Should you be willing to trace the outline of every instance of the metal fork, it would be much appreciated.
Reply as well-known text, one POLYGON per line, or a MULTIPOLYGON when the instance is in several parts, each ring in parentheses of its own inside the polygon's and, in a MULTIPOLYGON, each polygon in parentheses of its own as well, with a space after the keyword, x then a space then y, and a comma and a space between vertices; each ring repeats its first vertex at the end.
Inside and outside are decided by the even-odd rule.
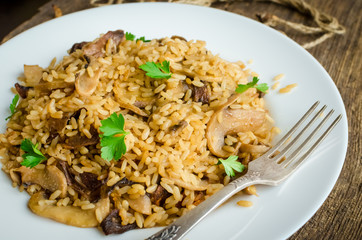
POLYGON ((165 228, 146 239, 149 240, 175 240, 180 239, 212 211, 236 193, 245 188, 253 184, 277 185, 291 175, 301 164, 317 147, 332 130, 342 117, 340 114, 320 136, 302 155, 300 154, 304 148, 309 143, 334 112, 333 108, 325 117, 321 117, 326 108, 326 104, 320 109, 296 136, 292 139, 293 134, 300 128, 302 124, 318 106, 319 102, 318 100, 277 144, 260 157, 249 163, 247 173, 241 177, 237 178, 208 198, 206 200, 165 228), (310 127, 320 118, 324 118, 320 122, 305 139, 302 143, 296 144, 310 127), (285 155, 292 150, 294 151, 289 155, 285 155))

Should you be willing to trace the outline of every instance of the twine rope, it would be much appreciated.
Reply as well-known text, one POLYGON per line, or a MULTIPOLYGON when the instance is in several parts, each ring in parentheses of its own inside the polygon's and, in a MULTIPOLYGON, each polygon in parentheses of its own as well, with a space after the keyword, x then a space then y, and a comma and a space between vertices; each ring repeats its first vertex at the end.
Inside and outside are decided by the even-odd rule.
MULTIPOLYGON (((317 27, 313 27, 298 23, 293 22, 283 19, 271 14, 257 14, 257 16, 262 23, 271 27, 275 27, 279 25, 284 25, 291 28, 304 34, 322 34, 321 36, 309 42, 302 44, 305 49, 309 49, 323 42, 327 39, 337 34, 345 34, 345 28, 339 23, 337 19, 331 16, 321 12, 316 8, 309 4, 303 0, 254 0, 260 2, 270 2, 292 8, 304 15, 312 17, 314 22, 316 23, 317 27)), ((243 0, 168 0, 168 2, 174 2, 181 3, 198 5, 210 7, 214 3, 224 3, 228 4, 234 2, 241 1, 243 0)), ((107 2, 100 0, 90 0, 91 6, 101 6, 115 4, 119 4, 125 2, 124 0, 107 0, 107 2)), ((140 2, 145 2, 145 0, 137 0, 140 2)))
POLYGON ((338 34, 344 34, 345 32, 345 28, 341 25, 339 23, 337 19, 319 11, 314 7, 302 0, 268 0, 270 1, 279 4, 287 6, 292 7, 299 11, 300 13, 312 16, 314 21, 318 26, 320 28, 327 32, 332 32, 338 34))

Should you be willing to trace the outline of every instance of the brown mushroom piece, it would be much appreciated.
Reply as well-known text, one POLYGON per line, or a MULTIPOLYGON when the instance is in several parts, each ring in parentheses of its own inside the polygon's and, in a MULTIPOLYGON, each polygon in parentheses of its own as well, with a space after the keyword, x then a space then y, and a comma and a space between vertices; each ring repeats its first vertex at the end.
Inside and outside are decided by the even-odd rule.
POLYGON ((13 171, 21 174, 21 182, 24 184, 37 184, 51 192, 58 190, 62 191, 61 192, 61 196, 65 196, 67 191, 67 182, 65 177, 62 171, 55 166, 49 165, 51 166, 47 166, 43 169, 27 168, 29 167, 21 166, 13 171))
POLYGON ((68 163, 64 161, 59 161, 58 163, 60 168, 64 174, 66 178, 68 186, 70 186, 76 191, 81 194, 84 198, 88 200, 92 203, 99 201, 103 197, 109 197, 106 194, 102 195, 101 193, 101 189, 105 181, 98 180, 98 175, 91 173, 87 172, 79 173, 69 167, 68 163))
POLYGON ((31 87, 27 87, 23 86, 18 83, 15 83, 15 88, 18 93, 20 97, 25 99, 27 97, 29 89, 31 89, 31 87))
POLYGON ((120 42, 124 39, 124 31, 122 30, 117 30, 115 31, 109 31, 105 34, 95 41, 87 44, 83 46, 82 47, 84 55, 91 56, 95 57, 96 58, 105 56, 103 50, 108 40, 111 39, 116 46, 118 46, 120 42))
POLYGON ((89 76, 89 74, 85 71, 76 78, 75 83, 75 88, 77 92, 80 96, 89 96, 95 91, 102 73, 103 71, 103 67, 102 69, 101 67, 94 71, 93 76, 89 76))
POLYGON ((232 109, 228 107, 235 102, 241 94, 235 94, 230 97, 229 100, 216 111, 214 113, 211 117, 207 125, 206 133, 207 143, 209 149, 215 156, 225 158, 231 154, 223 150, 224 143, 224 139, 226 135, 241 132, 254 131, 261 127, 264 124, 266 115, 264 112, 254 110, 236 109, 232 109))
POLYGON ((209 85, 210 84, 204 83, 204 86, 200 87, 197 87, 193 85, 191 85, 193 100, 193 101, 197 102, 201 102, 204 104, 209 104, 210 100, 211 91, 209 85))
POLYGON ((62 132, 64 128, 65 128, 69 119, 69 117, 67 116, 63 116, 63 117, 59 119, 50 117, 48 121, 48 128, 51 134, 54 133, 58 133, 62 132))
POLYGON ((134 104, 133 105, 139 108, 144 108, 149 105, 153 105, 156 101, 157 100, 151 97, 149 98, 136 98, 136 100, 134 104))
POLYGON ((148 117, 148 114, 138 107, 134 105, 124 102, 120 100, 118 102, 120 107, 123 108, 127 109, 139 115, 144 117, 148 117))
POLYGON ((44 192, 40 191, 32 195, 28 203, 28 207, 36 214, 43 217, 49 218, 62 223, 73 226, 85 228, 95 227, 98 226, 98 221, 96 217, 95 211, 99 208, 98 214, 101 218, 105 218, 109 213, 110 206, 110 202, 108 198, 101 199, 98 203, 96 203, 94 208, 90 209, 84 210, 79 207, 71 206, 57 206, 38 203, 42 200, 46 200, 44 192))
POLYGON ((47 82, 42 80, 37 84, 35 84, 31 86, 35 88, 34 89, 41 92, 45 92, 47 93, 57 89, 74 88, 74 83, 65 82, 60 80, 55 80, 51 82, 47 82))
MULTIPOLYGON (((118 91, 115 91, 114 94, 115 98, 117 102, 121 108, 127 109, 139 115, 144 117, 148 117, 149 116, 144 110, 140 109, 145 107, 145 106, 154 104, 155 100, 152 98, 143 98, 139 97, 138 100, 136 97, 136 102, 133 104, 126 101, 124 100, 132 97, 132 95, 122 94, 118 91)), ((116 87, 119 87, 119 82, 117 82, 115 83, 116 87)))
POLYGON ((89 43, 90 42, 83 41, 78 43, 73 44, 73 45, 69 51, 70 54, 74 52, 79 49, 82 49, 85 45, 89 43))
POLYGON ((120 216, 119 215, 119 210, 117 209, 115 209, 110 212, 110 213, 101 223, 100 225, 105 235, 114 234, 120 234, 133 229, 137 228, 137 224, 135 223, 126 225, 122 225, 122 220, 120 216))
POLYGON ((150 194, 150 197, 151 203, 156 205, 159 206, 163 205, 166 199, 172 195, 164 188, 160 185, 158 185, 156 189, 153 193, 150 194))

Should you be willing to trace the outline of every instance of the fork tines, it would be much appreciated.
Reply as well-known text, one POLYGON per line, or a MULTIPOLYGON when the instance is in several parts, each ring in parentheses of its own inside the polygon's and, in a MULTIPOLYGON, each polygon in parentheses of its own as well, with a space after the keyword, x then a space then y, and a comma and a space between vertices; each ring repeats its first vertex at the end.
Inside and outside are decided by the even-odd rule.
POLYGON ((294 138, 293 135, 303 124, 308 118, 316 109, 320 102, 316 101, 311 107, 304 115, 289 131, 277 144, 266 153, 266 156, 274 161, 280 163, 284 166, 290 165, 295 168, 299 166, 302 161, 311 155, 311 154, 330 132, 336 125, 340 120, 342 116, 340 113, 335 119, 314 143, 310 146, 310 142, 321 129, 334 112, 333 109, 329 111, 327 115, 323 117, 323 113, 327 107, 325 104, 312 118, 299 132, 294 138), (315 122, 321 119, 320 123, 316 126, 313 130, 306 133, 315 122), (306 152, 300 157, 298 157, 301 151, 306 148, 307 148, 306 152), (302 143, 296 144, 303 136, 304 140, 302 143), (295 149, 290 155, 286 156, 287 153, 293 149, 295 149), (297 145, 296 149, 292 148, 297 145))

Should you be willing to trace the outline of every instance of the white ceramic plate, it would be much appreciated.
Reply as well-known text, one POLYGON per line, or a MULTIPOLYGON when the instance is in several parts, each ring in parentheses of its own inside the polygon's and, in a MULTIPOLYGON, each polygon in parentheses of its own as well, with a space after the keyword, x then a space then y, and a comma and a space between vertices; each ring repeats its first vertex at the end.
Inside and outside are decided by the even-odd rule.
MULTIPOLYGON (((275 90, 266 96, 271 113, 277 124, 284 132, 317 100, 334 108, 337 113, 343 114, 342 121, 298 172, 284 183, 277 187, 261 186, 257 188, 259 197, 238 195, 210 215, 184 238, 191 240, 206 239, 285 239, 299 229, 320 207, 332 189, 338 177, 344 161, 347 145, 348 127, 344 106, 338 90, 325 70, 310 54, 290 39, 274 30, 250 19, 223 11, 214 9, 188 5, 157 3, 138 3, 117 5, 88 10, 68 15, 42 24, 23 33, 0 46, 0 77, 1 81, 0 96, 1 102, 0 109, 1 115, 0 122, 1 132, 5 130, 5 117, 9 114, 8 107, 13 96, 9 90, 23 70, 23 64, 37 64, 46 67, 54 56, 61 60, 73 43, 93 39, 110 30, 122 29, 147 38, 157 38, 179 34, 189 40, 194 39, 206 40, 208 49, 226 59, 232 61, 241 60, 246 62, 251 59, 255 62, 249 67, 259 74, 262 82, 271 83, 273 77, 280 73, 285 73, 285 77, 281 82, 282 86, 293 83, 298 83, 298 88, 287 94, 278 94, 275 90), (243 208, 236 205, 236 200, 253 200, 253 207, 243 208)), ((96 229, 82 229, 64 225, 32 214, 27 208, 28 195, 11 187, 11 182, 5 174, 0 172, 0 239, 55 239, 143 239, 160 229, 133 230, 122 235, 105 236, 96 229)))

